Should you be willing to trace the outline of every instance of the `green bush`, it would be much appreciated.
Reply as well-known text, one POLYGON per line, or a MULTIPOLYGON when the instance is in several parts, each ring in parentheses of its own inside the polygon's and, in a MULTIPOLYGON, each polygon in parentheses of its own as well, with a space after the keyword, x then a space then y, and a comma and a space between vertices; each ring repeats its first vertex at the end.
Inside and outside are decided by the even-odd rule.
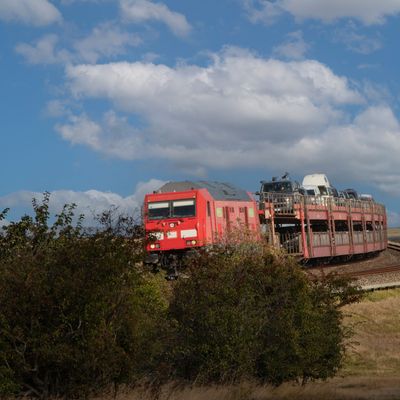
POLYGON ((149 373, 154 368, 153 364, 162 345, 156 335, 156 327, 163 323, 167 306, 158 288, 140 269, 143 243, 135 234, 136 230, 129 219, 119 217, 114 219, 111 213, 104 213, 100 218, 103 227, 87 236, 81 226, 81 218, 73 225, 73 206, 66 206, 53 224, 49 224, 49 197, 46 193, 43 203, 34 202, 35 218, 25 216, 19 221, 6 226, 0 240, 0 395, 11 394, 27 394, 39 397, 58 396, 81 396, 123 383, 132 383, 149 373))
POLYGON ((194 259, 189 271, 190 279, 178 281, 170 308, 170 317, 176 321, 176 328, 172 350, 169 354, 172 371, 175 377, 202 383, 216 383, 233 382, 249 378, 276 385, 292 380, 324 379, 335 374, 341 364, 346 333, 341 324, 342 315, 339 307, 344 303, 357 300, 360 295, 348 282, 331 276, 320 282, 311 281, 295 261, 261 244, 246 242, 232 247, 223 245, 202 253, 194 259))
POLYGON ((277 385, 285 381, 323 379, 334 375, 341 365, 347 332, 343 329, 341 306, 359 299, 360 293, 344 278, 328 276, 321 280, 311 280, 294 260, 260 243, 253 243, 244 234, 231 245, 225 243, 203 250, 190 258, 186 279, 168 285, 160 276, 149 276, 142 268, 144 244, 142 230, 130 219, 107 212, 99 216, 100 227, 89 234, 82 228, 82 218, 74 216, 74 205, 65 206, 63 212, 50 224, 49 195, 45 195, 42 203, 33 202, 35 217, 23 216, 20 221, 6 225, 0 238, 0 395, 28 395, 42 398, 55 397, 82 397, 122 384, 130 385, 143 380, 159 384, 170 378, 202 383, 232 383, 247 378, 277 385))

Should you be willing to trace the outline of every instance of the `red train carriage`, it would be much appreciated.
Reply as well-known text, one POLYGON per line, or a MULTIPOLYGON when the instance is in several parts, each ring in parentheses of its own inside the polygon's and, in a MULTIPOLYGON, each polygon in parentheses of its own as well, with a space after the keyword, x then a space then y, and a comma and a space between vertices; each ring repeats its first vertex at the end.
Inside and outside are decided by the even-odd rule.
POLYGON ((282 247, 289 253, 295 255, 304 260, 328 261, 333 258, 349 258, 361 255, 371 255, 387 248, 387 228, 386 211, 384 206, 373 201, 358 200, 333 197, 309 196, 298 194, 267 193, 262 197, 263 201, 260 205, 261 212, 260 217, 267 239, 272 245, 282 247))
POLYGON ((256 201, 251 194, 230 184, 207 181, 184 181, 182 182, 169 182, 153 193, 145 196, 144 205, 144 221, 146 234, 152 238, 147 245, 147 263, 171 269, 173 274, 188 251, 209 244, 213 244, 222 237, 235 226, 242 225, 259 236, 260 230, 258 210, 256 201))
POLYGON ((371 200, 348 199, 330 196, 312 196, 294 192, 285 193, 261 192, 258 204, 250 193, 226 183, 200 181, 196 182, 185 181, 168 183, 154 193, 146 195, 144 206, 144 222, 147 235, 152 237, 147 246, 148 255, 147 262, 171 270, 174 278, 178 266, 189 252, 196 248, 215 243, 235 226, 245 226, 258 238, 263 237, 272 245, 283 249, 304 261, 326 262, 332 259, 349 259, 350 257, 372 255, 387 248, 387 224, 385 207, 371 200))

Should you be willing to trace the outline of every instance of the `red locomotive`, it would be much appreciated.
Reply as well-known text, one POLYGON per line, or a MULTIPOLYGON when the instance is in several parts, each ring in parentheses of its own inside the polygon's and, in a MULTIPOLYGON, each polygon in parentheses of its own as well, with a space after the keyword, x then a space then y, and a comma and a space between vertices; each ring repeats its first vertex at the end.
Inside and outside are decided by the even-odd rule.
POLYGON ((235 226, 242 225, 259 236, 260 228, 257 204, 252 194, 227 183, 204 181, 169 182, 152 194, 146 194, 144 202, 144 221, 146 234, 151 238, 147 245, 148 256, 145 262, 171 270, 172 278, 176 269, 190 250, 210 244, 215 243, 235 226))
MULTIPOLYGON (((347 259, 361 255, 372 255, 387 248, 387 224, 385 207, 372 200, 361 200, 330 195, 328 189, 325 195, 310 195, 298 183, 290 183, 285 176, 283 180, 262 181, 258 203, 252 194, 227 183, 201 181, 197 182, 188 181, 168 183, 152 194, 146 195, 144 203, 144 222, 146 234, 151 239, 147 245, 147 263, 162 267, 170 270, 171 277, 175 277, 176 269, 188 253, 196 248, 216 243, 235 226, 244 226, 258 238, 262 238, 274 246, 282 248, 304 262, 316 261, 323 262, 341 258, 347 259)), ((319 190, 323 193, 324 187, 320 185, 319 190)))

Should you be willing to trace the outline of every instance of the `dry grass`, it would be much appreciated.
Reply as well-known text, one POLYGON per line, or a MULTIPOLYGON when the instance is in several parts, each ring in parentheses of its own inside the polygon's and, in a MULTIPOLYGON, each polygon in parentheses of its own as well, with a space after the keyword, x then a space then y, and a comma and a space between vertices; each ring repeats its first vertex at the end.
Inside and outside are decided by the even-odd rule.
MULTIPOLYGON (((344 367, 339 376, 326 382, 314 382, 303 387, 291 384, 286 384, 274 389, 270 387, 261 387, 248 383, 235 386, 201 387, 189 387, 177 389, 172 387, 164 387, 158 400, 312 400, 400 400, 400 289, 391 290, 370 293, 363 302, 349 306, 345 310, 347 314, 345 321, 346 325, 353 326, 355 333, 344 367)), ((138 390, 122 392, 117 396, 116 400, 151 400, 155 399, 148 391, 138 390)), ((100 400, 109 400, 106 396, 100 400)))
POLYGON ((400 238, 400 228, 388 228, 388 239, 391 240, 399 240, 400 238))
POLYGON ((355 334, 352 340, 354 342, 349 350, 343 373, 347 375, 359 376, 365 374, 370 374, 373 376, 400 376, 400 289, 377 292, 369 294, 367 298, 363 302, 349 306, 346 310, 350 315, 346 318, 346 323, 354 328, 355 334))
MULTIPOLYGON (((326 382, 311 383, 303 387, 296 385, 283 385, 278 388, 265 387, 261 387, 246 383, 235 386, 207 387, 200 387, 177 389, 165 388, 158 399, 161 400, 294 400, 378 400, 396 400, 400 399, 400 377, 384 378, 373 379, 365 377, 363 378, 336 378, 326 382)), ((116 398, 112 397, 104 397, 100 400, 155 400, 155 397, 148 392, 137 390, 124 393, 120 393, 116 398)))

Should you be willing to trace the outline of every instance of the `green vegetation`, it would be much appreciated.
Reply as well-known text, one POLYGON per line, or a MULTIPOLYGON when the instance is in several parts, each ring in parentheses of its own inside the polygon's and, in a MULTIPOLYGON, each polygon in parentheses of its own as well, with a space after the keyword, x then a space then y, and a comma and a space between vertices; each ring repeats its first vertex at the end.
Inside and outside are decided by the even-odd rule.
POLYGON ((295 261, 259 244, 242 242, 233 248, 228 245, 208 251, 203 251, 193 262, 189 270, 190 279, 178 282, 170 308, 170 315, 177 323, 172 364, 176 377, 203 383, 234 382, 249 378, 277 385, 285 381, 300 380, 304 383, 308 380, 325 379, 334 375, 340 367, 344 350, 344 342, 347 332, 341 325, 342 315, 340 306, 359 299, 360 293, 345 280, 331 275, 320 281, 310 282, 295 261))
POLYGON ((310 281, 294 260, 262 244, 244 240, 234 245, 224 244, 202 251, 192 259, 187 271, 188 278, 172 284, 143 270, 143 235, 131 219, 108 212, 99 216, 99 229, 88 235, 82 227, 82 217, 74 223, 74 205, 67 206, 50 224, 49 195, 45 194, 43 203, 33 202, 35 217, 24 216, 20 221, 5 226, 0 241, 0 395, 28 395, 43 398, 54 396, 83 397, 123 384, 132 385, 145 381, 157 385, 174 380, 190 383, 215 383, 238 382, 248 378, 260 383, 279 385, 286 381, 307 381, 332 377, 342 364, 348 330, 342 326, 342 306, 359 300, 360 294, 346 279, 330 276, 321 281, 310 281))
POLYGON ((121 217, 113 221, 112 215, 107 213, 100 216, 102 227, 96 234, 85 236, 79 218, 77 225, 72 226, 73 206, 67 206, 57 218, 53 225, 49 226, 48 194, 42 205, 34 202, 35 218, 23 217, 20 221, 6 226, 0 241, 0 393, 23 393, 39 397, 58 396, 81 396, 114 385, 133 382, 149 371, 159 344, 155 332, 163 318, 166 306, 158 291, 134 265, 142 260, 142 244, 134 240, 130 221, 121 217))

